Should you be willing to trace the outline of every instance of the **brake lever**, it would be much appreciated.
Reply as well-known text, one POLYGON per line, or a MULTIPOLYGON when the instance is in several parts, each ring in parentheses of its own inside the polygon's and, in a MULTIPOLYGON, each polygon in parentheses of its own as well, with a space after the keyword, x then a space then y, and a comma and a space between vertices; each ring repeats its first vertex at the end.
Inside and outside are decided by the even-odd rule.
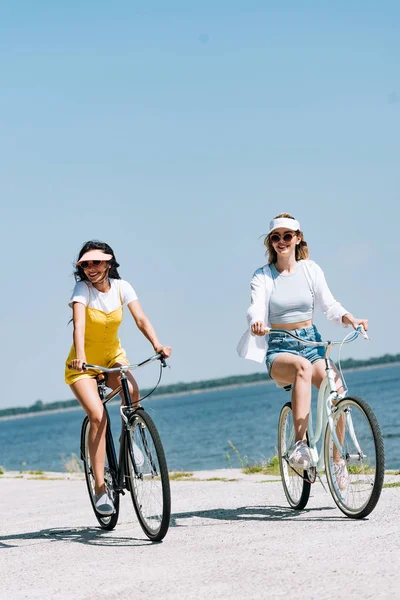
POLYGON ((162 368, 166 368, 165 367, 171 368, 171 366, 166 361, 164 357, 162 355, 160 358, 160 362, 162 366, 162 368))
POLYGON ((367 333, 362 325, 360 325, 360 332, 365 340, 371 342, 371 340, 367 333))

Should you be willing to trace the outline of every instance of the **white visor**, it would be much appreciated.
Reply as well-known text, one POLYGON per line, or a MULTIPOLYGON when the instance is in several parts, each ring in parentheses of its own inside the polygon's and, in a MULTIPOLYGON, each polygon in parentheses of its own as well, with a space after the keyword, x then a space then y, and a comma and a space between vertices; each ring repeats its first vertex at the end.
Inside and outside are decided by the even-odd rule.
POLYGON ((274 230, 278 228, 282 228, 294 231, 301 230, 300 224, 297 220, 290 218, 276 218, 271 221, 269 230, 268 235, 274 230))

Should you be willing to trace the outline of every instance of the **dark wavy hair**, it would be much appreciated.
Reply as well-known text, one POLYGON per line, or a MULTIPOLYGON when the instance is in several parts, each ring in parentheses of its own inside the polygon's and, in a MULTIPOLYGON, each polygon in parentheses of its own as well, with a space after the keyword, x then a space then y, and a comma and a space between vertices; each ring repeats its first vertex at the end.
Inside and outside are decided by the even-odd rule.
MULTIPOLYGON (((87 252, 91 250, 100 250, 107 254, 111 254, 113 258, 108 261, 109 265, 110 263, 109 277, 115 279, 121 279, 117 269, 120 265, 116 260, 114 252, 111 247, 107 244, 103 242, 96 240, 92 240, 85 243, 82 247, 79 253, 77 261, 79 261, 83 255, 87 252)), ((76 281, 88 281, 88 279, 84 272, 83 268, 77 264, 75 265, 76 271, 75 269, 74 276, 76 281)))

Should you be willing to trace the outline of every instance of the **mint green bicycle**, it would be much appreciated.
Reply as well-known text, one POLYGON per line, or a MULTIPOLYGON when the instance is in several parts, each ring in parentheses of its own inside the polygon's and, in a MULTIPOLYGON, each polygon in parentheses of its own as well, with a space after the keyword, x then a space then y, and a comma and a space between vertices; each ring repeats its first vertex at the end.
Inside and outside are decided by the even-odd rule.
MULTIPOLYGON (((340 342, 333 341, 321 342, 306 341, 287 330, 273 329, 266 331, 270 336, 276 333, 288 335, 303 344, 325 348, 325 369, 327 375, 319 390, 316 417, 316 428, 314 433, 311 411, 309 417, 307 437, 311 459, 311 467, 305 471, 298 471, 289 465, 288 454, 295 441, 291 402, 287 402, 281 409, 278 426, 278 455, 284 491, 289 504, 293 509, 301 510, 308 504, 311 487, 318 477, 322 484, 321 474, 325 472, 329 488, 335 503, 346 516, 359 519, 366 517, 373 511, 379 499, 383 486, 385 463, 383 440, 379 424, 371 407, 362 398, 345 393, 339 394, 336 388, 335 375, 329 356, 333 346, 353 342, 360 334, 369 339, 364 329, 360 326, 340 342), (317 445, 324 432, 324 439, 319 453, 317 445)), ((282 383, 279 387, 289 387, 282 383)))

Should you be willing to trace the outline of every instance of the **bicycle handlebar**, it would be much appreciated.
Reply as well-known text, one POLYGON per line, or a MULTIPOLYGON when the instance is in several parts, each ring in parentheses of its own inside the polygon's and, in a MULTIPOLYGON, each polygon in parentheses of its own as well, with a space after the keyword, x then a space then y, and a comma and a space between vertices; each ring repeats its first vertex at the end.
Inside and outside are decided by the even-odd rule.
POLYGON ((317 342, 305 340, 288 330, 276 328, 266 328, 264 334, 265 335, 272 335, 275 333, 284 334, 288 335, 293 338, 305 345, 313 346, 318 347, 325 347, 336 345, 340 345, 345 343, 349 343, 353 341, 361 334, 366 340, 371 341, 367 334, 363 326, 359 325, 351 336, 347 339, 341 341, 337 341, 317 342))
POLYGON ((83 370, 98 370, 107 373, 120 372, 120 373, 137 369, 156 360, 160 360, 163 367, 167 366, 164 356, 160 352, 140 363, 132 365, 122 365, 118 367, 108 368, 102 366, 86 363, 82 363, 83 370))

